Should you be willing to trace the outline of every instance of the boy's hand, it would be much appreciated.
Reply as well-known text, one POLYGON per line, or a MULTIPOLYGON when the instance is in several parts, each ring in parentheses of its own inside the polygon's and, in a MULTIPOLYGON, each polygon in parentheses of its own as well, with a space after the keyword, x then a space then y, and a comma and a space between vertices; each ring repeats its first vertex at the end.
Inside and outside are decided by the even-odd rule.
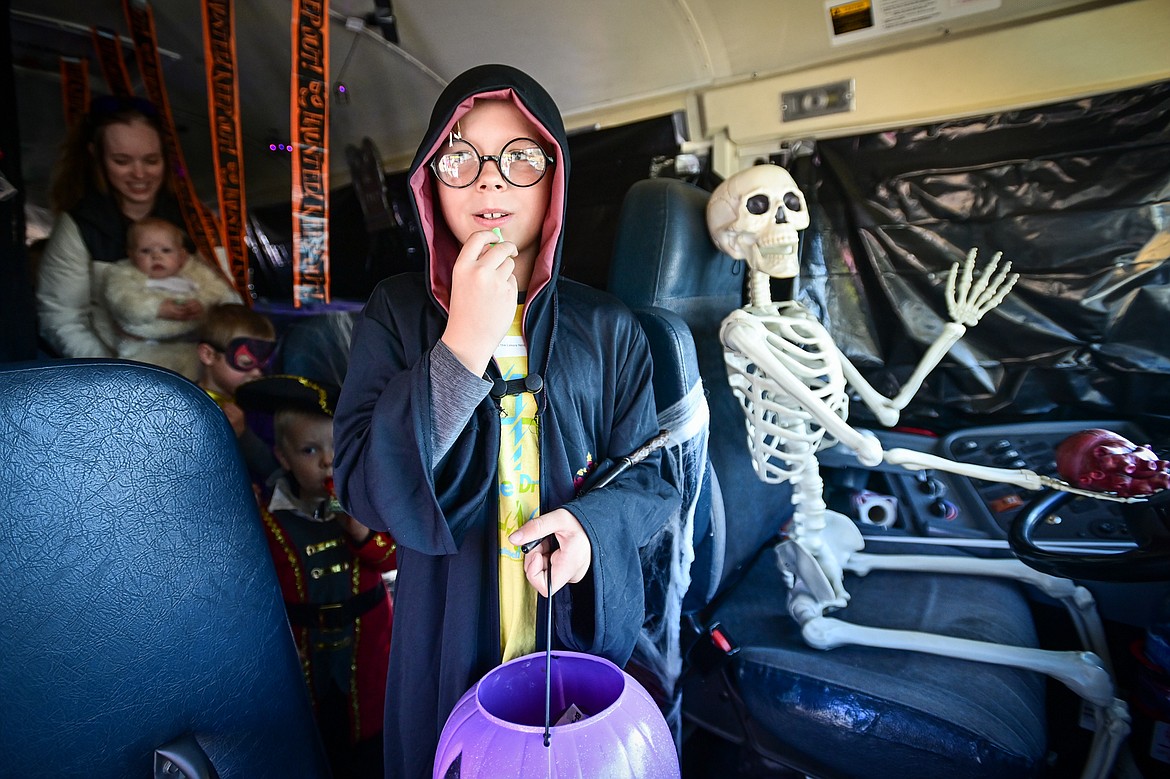
POLYGON ((569 510, 561 508, 539 516, 528 522, 510 536, 509 540, 518 546, 553 534, 560 547, 549 553, 550 543, 546 541, 525 556, 524 564, 526 577, 532 586, 544 597, 549 597, 546 586, 547 569, 551 559, 552 566, 552 593, 556 592, 566 584, 580 582, 588 571, 591 564, 592 551, 588 537, 576 517, 569 510))
POLYGON ((453 266, 449 320, 441 340, 469 371, 482 375, 496 348, 506 334, 514 318, 517 301, 517 283, 513 273, 518 248, 510 241, 500 241, 491 231, 480 231, 469 236, 453 266))
POLYGON ((335 516, 334 520, 353 541, 358 545, 363 544, 371 536, 373 531, 347 514, 342 513, 335 516))

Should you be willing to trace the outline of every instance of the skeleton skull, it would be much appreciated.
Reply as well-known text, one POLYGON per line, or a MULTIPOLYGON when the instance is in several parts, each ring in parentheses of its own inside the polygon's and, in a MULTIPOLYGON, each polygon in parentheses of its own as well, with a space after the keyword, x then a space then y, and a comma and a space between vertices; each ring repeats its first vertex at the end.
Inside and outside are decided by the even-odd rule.
POLYGON ((729 256, 747 261, 751 268, 776 278, 790 278, 796 276, 799 269, 798 232, 811 224, 805 198, 788 172, 779 166, 767 164, 754 166, 734 174, 718 186, 709 199, 706 212, 709 231, 716 245, 729 256))

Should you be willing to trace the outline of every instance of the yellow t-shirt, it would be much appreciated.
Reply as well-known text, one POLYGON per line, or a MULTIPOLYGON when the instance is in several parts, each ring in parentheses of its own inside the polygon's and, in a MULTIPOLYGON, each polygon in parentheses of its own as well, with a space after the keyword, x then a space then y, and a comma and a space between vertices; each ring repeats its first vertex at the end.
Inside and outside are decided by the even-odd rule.
MULTIPOLYGON (((535 651, 535 635, 537 595, 526 579, 523 566, 524 557, 519 548, 508 541, 508 537, 526 522, 539 514, 540 504, 539 442, 537 432, 536 402, 532 393, 504 396, 500 401, 502 409, 500 449, 498 463, 499 499, 499 578, 500 634, 503 662, 535 651)), ((522 305, 518 305, 512 325, 494 355, 504 381, 527 376, 527 351, 522 332, 522 305)))

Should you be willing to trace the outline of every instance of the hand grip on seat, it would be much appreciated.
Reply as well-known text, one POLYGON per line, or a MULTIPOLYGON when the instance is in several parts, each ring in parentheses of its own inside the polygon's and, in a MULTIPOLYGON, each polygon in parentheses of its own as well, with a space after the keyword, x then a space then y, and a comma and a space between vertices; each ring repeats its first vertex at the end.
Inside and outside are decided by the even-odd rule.
POLYGON ((157 748, 154 754, 154 779, 219 779, 219 775, 204 751, 193 735, 185 734, 157 748))

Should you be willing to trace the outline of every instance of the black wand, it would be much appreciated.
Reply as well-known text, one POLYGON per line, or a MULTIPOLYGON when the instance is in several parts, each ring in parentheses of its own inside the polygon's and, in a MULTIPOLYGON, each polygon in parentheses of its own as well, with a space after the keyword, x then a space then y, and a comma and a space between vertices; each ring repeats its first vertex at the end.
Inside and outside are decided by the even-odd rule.
MULTIPOLYGON (((604 488, 632 466, 640 462, 656 450, 663 447, 669 440, 671 433, 667 430, 663 429, 632 452, 615 460, 607 467, 600 467, 591 474, 577 491, 577 498, 596 489, 604 488)), ((527 554, 533 550, 542 542, 552 536, 546 536, 526 543, 520 546, 522 553, 527 554)))

